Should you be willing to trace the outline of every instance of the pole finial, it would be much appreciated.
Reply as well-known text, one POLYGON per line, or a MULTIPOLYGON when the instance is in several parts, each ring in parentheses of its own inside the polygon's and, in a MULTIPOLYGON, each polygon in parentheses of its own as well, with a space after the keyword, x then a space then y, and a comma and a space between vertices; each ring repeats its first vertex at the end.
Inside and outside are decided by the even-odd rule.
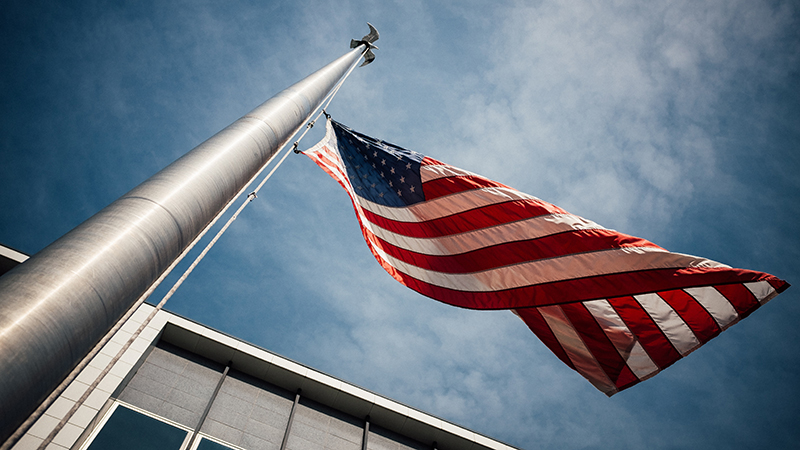
POLYGON ((372 50, 379 48, 373 44, 379 39, 379 33, 375 27, 368 22, 367 24, 370 30, 371 31, 360 40, 351 39, 350 48, 355 48, 362 44, 366 46, 366 49, 364 55, 365 60, 360 67, 370 64, 375 59, 375 55, 372 50))

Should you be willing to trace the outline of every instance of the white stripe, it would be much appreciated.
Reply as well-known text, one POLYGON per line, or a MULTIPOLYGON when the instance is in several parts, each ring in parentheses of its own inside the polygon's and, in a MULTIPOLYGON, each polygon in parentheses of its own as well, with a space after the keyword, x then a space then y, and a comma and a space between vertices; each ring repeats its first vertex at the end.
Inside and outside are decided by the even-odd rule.
MULTIPOLYGON (((420 268, 388 255, 379 247, 379 243, 370 241, 369 244, 383 260, 405 274, 429 284, 455 290, 485 292, 577 278, 638 270, 665 268, 704 267, 728 267, 721 264, 702 258, 668 252, 662 249, 646 247, 630 247, 578 254, 527 262, 474 273, 462 274, 449 274, 420 268)), ((356 195, 340 166, 338 170, 323 161, 326 167, 330 168, 347 187, 351 197, 356 199, 356 212, 363 227, 374 234, 373 225, 366 218, 360 206, 364 199, 356 195)), ((321 146, 320 150, 340 164, 341 160, 337 152, 329 147, 321 146)), ((406 208, 391 208, 398 210, 406 208)))
POLYGON ((631 370, 639 380, 643 380, 659 372, 659 368, 651 359, 639 342, 636 336, 632 333, 607 300, 596 300, 583 303, 589 311, 593 315, 604 332, 631 370))
MULTIPOLYGON (((603 258, 599 258, 599 252, 567 256, 563 257, 525 263, 469 274, 447 274, 418 267, 393 257, 384 252, 376 242, 368 242, 371 248, 385 261, 405 274, 430 284, 456 290, 485 292, 579 277, 587 275, 581 274, 575 274, 565 269, 577 265, 572 259, 590 259, 577 266, 614 269, 614 264, 601 263, 603 258)), ((367 220, 358 203, 356 203, 356 212, 363 227, 374 234, 373 229, 376 226, 367 220)), ((357 198, 349 182, 344 182, 352 198, 357 198)), ((338 170, 323 160, 323 164, 335 173, 340 174, 338 170)), ((627 254, 638 249, 626 248, 623 253, 627 254)), ((666 251, 655 249, 663 255, 672 255, 666 251)), ((642 261, 636 261, 636 268, 642 268, 642 261)), ((348 181, 340 175, 338 179, 348 181)), ((619 262, 618 258, 611 258, 619 262)))
POLYGON ((371 228, 378 237, 391 244, 404 249, 427 255, 448 255, 459 254, 507 242, 535 239, 563 232, 590 229, 605 229, 601 226, 577 216, 565 214, 552 214, 461 233, 435 238, 420 238, 404 236, 385 229, 372 223, 371 228))
POLYGON ((765 281, 758 281, 754 282, 743 283, 754 295, 760 304, 764 304, 779 294, 776 291, 769 282, 765 281))
MULTIPOLYGON (((406 207, 392 207, 378 204, 359 196, 355 197, 364 209, 388 219, 403 222, 416 222, 432 220, 489 205, 516 200, 530 200, 541 201, 535 197, 510 188, 489 187, 462 192, 419 203, 406 207)), ((335 133, 327 133, 325 139, 303 153, 323 153, 336 160, 340 168, 340 173, 347 174, 337 148, 335 133)), ((450 167, 448 166, 424 166, 428 167, 450 167)), ((465 174, 471 174, 471 172, 461 171, 465 174)))
POLYGON ((669 252, 662 249, 646 247, 628 247, 588 253, 583 253, 521 263, 479 272, 460 274, 450 274, 419 268, 391 256, 376 246, 372 245, 381 258, 405 274, 430 284, 456 290, 484 292, 500 290, 585 277, 651 269, 693 267, 719 267, 712 261, 669 252))
MULTIPOLYGON (((418 222, 432 220, 489 205, 516 200, 530 200, 541 201, 536 197, 508 188, 489 187, 462 192, 415 204, 405 207, 394 207, 378 204, 359 196, 355 197, 359 204, 365 209, 373 213, 391 220, 403 222, 418 222)), ((338 152, 335 141, 328 143, 322 141, 304 153, 323 153, 332 159, 336 160, 342 175, 346 174, 342 158, 338 152)))
POLYGON ((320 158, 319 160, 315 161, 318 164, 322 165, 330 171, 332 178, 337 181, 341 183, 345 188, 346 192, 352 195, 353 194, 353 190, 352 186, 347 178, 341 172, 341 167, 337 165, 333 165, 328 161, 324 158, 320 158))
POLYGON ((349 181, 342 163, 341 157, 337 151, 331 151, 329 147, 325 146, 320 149, 315 150, 314 152, 308 151, 305 152, 306 154, 313 153, 317 160, 316 162, 320 163, 334 174, 333 176, 335 180, 342 182, 349 187, 348 191, 352 193, 352 186, 349 181))
MULTIPOLYGON (((405 207, 392 207, 379 204, 359 196, 355 197, 358 203, 365 209, 384 218, 401 222, 419 222, 437 219, 477 208, 510 201, 521 200, 527 200, 542 201, 535 197, 510 188, 489 187, 462 192, 415 204, 405 207)), ((322 153, 329 158, 334 159, 339 167, 339 180, 343 180, 342 176, 346 177, 346 170, 341 156, 338 152, 334 136, 332 142, 322 141, 303 153, 322 153)), ((459 169, 448 166, 423 166, 434 168, 448 168, 456 173, 459 169)), ((576 218, 583 221, 593 228, 600 226, 590 221, 580 218, 576 218)), ((462 170, 461 174, 474 174, 462 170)))
POLYGON ((327 168, 334 173, 334 177, 337 181, 342 182, 346 185, 352 189, 352 187, 344 169, 340 163, 340 157, 337 153, 329 152, 329 153, 321 155, 319 161, 327 168), (328 161, 332 159, 332 162, 328 161))
POLYGON ((336 134, 330 121, 326 121, 326 132, 324 138, 303 153, 306 154, 313 152, 317 152, 325 146, 329 146, 331 148, 337 148, 338 140, 336 134))
POLYGON ((686 355, 696 348, 701 345, 691 329, 674 309, 659 296, 654 293, 633 296, 659 327, 682 356, 686 355))
POLYGON ((510 188, 489 187, 461 192, 418 203, 405 207, 391 207, 378 204, 363 198, 358 199, 359 203, 367 210, 373 213, 392 220, 403 222, 418 222, 432 220, 494 204, 518 200, 528 200, 541 201, 537 198, 510 188))
POLYGON ((537 308, 572 362, 576 370, 594 385, 598 389, 609 395, 615 393, 618 389, 608 377, 563 312, 560 306, 555 305, 537 308))
POLYGON ((420 170, 421 180, 423 183, 441 178, 461 176, 481 176, 474 173, 445 164, 437 165, 421 165, 420 170))
POLYGON ((401 235, 385 229, 369 221, 361 210, 361 204, 370 202, 356 195, 340 164, 342 160, 338 152, 332 151, 326 146, 315 150, 321 164, 335 174, 335 178, 346 185, 351 196, 357 200, 357 213, 363 226, 380 238, 389 243, 404 249, 427 255, 447 255, 463 253, 512 240, 532 239, 560 232, 581 229, 603 228, 595 223, 576 216, 559 214, 536 217, 526 220, 439 238, 416 238, 401 235), (332 163, 328 160, 335 160, 337 164, 332 163))
POLYGON ((721 293, 711 286, 688 288, 682 289, 700 303, 709 313, 717 323, 721 330, 724 330, 738 320, 738 314, 733 306, 721 293))

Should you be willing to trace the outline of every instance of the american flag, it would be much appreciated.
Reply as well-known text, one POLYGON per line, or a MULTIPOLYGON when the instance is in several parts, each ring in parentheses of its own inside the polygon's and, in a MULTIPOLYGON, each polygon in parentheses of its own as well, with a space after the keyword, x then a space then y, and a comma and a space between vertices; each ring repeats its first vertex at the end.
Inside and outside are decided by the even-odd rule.
POLYGON ((424 295, 455 306, 476 309, 510 309, 562 360, 609 396, 650 377, 682 358, 789 287, 788 283, 766 273, 737 269, 707 259, 668 251, 648 241, 611 230, 513 188, 409 150, 367 136, 329 119, 325 138, 305 153, 349 193, 367 245, 383 268, 399 282, 424 295))

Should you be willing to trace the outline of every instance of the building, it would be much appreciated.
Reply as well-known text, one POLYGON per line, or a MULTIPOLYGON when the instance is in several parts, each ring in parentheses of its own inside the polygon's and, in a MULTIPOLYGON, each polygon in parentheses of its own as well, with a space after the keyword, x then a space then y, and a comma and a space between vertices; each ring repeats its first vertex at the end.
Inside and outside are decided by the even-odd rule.
POLYGON ((7 272, 17 265, 28 259, 28 256, 9 247, 0 244, 0 275, 1 275, 7 272))
MULTIPOLYGON (((12 450, 38 449, 48 439, 46 449, 176 449, 333 449, 399 450, 404 449, 487 449, 508 450, 512 447, 333 377, 187 319, 144 303, 131 315, 16 443, 12 450)), ((11 266, 27 258, 23 254, 2 248, 3 263, 11 266)))

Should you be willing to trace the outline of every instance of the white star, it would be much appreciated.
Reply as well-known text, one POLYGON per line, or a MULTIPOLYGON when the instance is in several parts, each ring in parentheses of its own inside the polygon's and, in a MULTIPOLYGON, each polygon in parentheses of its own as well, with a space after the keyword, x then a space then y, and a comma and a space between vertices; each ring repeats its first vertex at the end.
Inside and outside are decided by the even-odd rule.
POLYGON ((378 194, 381 198, 385 195, 383 194, 385 193, 381 192, 378 194))
POLYGON ((412 184, 410 187, 410 192, 412 192, 412 194, 415 190, 415 188, 412 184))
MULTIPOLYGON (((372 185, 371 183, 371 188, 375 188, 376 186, 376 185, 374 182, 372 185)), ((413 189, 413 186, 412 187, 413 189)))
POLYGON ((372 163, 372 167, 375 168, 376 168, 376 167, 375 163, 372 163))
POLYGON ((363 177, 363 178, 367 179, 365 178, 368 178, 368 174, 364 174, 363 177))
POLYGON ((382 173, 381 171, 380 176, 383 178, 385 178, 383 171, 382 173))
POLYGON ((397 193, 399 197, 402 197, 402 193, 399 189, 397 192, 397 193))
POLYGON ((356 170, 360 169, 361 166, 360 165, 356 165, 355 168, 356 170))
POLYGON ((374 153, 373 151, 373 157, 377 157, 378 154, 376 150, 374 153))
POLYGON ((395 173, 395 169, 393 167, 390 169, 390 173, 393 174, 395 173))
POLYGON ((411 163, 409 163, 406 165, 406 169, 411 169, 411 165, 412 167, 411 163))
POLYGON ((400 180, 401 183, 405 183, 405 178, 401 176, 399 180, 400 180))
POLYGON ((392 187, 393 187, 393 185, 392 181, 389 181, 389 186, 392 187))
POLYGON ((382 159, 381 163, 382 165, 386 165, 386 160, 384 159, 382 159))

